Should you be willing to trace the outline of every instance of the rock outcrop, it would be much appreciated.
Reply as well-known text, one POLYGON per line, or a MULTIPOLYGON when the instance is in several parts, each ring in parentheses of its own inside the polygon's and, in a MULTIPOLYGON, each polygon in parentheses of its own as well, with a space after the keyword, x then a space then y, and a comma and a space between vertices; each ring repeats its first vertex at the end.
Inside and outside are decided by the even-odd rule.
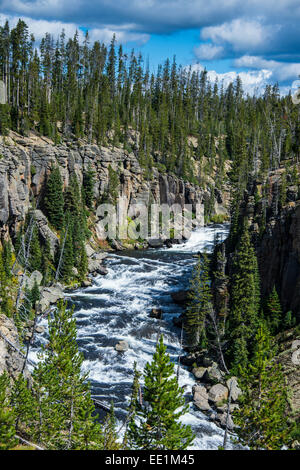
POLYGON ((118 352, 125 352, 129 349, 129 345, 128 345, 127 341, 123 340, 121 340, 116 344, 115 349, 118 352))
POLYGON ((49 308, 49 306, 54 304, 59 300, 64 298, 63 286, 61 284, 57 284, 50 287, 44 287, 41 289, 40 298, 38 305, 38 312, 43 312, 49 308))
MULTIPOLYGON (((21 350, 21 347, 19 343, 19 338, 17 329, 12 319, 8 318, 4 314, 0 314, 0 375, 4 372, 8 373, 9 377, 16 379, 22 370, 24 363, 24 358, 12 345, 16 346, 17 349, 21 350)), ((25 376, 30 377, 29 373, 26 368, 25 376)))
POLYGON ((263 296, 269 295, 275 285, 280 297, 284 313, 290 310, 300 319, 300 202, 297 192, 292 185, 287 187, 287 201, 281 208, 279 202, 278 189, 281 183, 281 169, 270 175, 270 186, 268 199, 262 198, 259 202, 255 201, 255 194, 260 191, 258 182, 251 184, 245 192, 242 207, 242 214, 248 217, 251 236, 257 253, 261 284, 261 292, 263 296), (259 233, 259 226, 265 226, 263 233, 259 233))
MULTIPOLYGON (((49 240, 52 253, 56 248, 58 241, 56 235, 50 229, 39 205, 41 200, 45 183, 53 165, 58 165, 63 181, 64 187, 68 186, 71 175, 75 173, 82 184, 84 171, 89 168, 93 169, 95 176, 94 197, 98 202, 108 189, 110 167, 115 171, 119 181, 118 193, 123 199, 124 207, 130 211, 134 204, 144 203, 173 204, 191 204, 194 208, 198 205, 204 204, 205 198, 209 197, 209 192, 183 180, 175 176, 162 174, 154 167, 152 171, 152 176, 150 180, 145 178, 144 173, 134 153, 129 153, 125 150, 120 148, 106 148, 91 144, 65 142, 55 147, 48 139, 40 138, 32 134, 28 137, 21 137, 11 131, 10 137, 0 139, 0 229, 13 234, 24 219, 34 196, 38 206, 34 213, 41 236, 49 240)), ((98 236, 102 236, 99 228, 98 236)), ((115 249, 123 249, 120 245, 115 249)), ((97 232, 97 221, 95 221, 96 228, 97 232)))

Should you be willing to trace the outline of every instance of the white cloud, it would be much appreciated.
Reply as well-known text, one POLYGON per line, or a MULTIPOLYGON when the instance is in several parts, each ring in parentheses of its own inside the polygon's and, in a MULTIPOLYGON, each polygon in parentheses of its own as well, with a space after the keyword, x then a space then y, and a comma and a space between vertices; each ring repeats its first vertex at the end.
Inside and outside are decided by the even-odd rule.
POLYGON ((202 44, 194 49, 194 52, 197 58, 201 60, 211 60, 216 59, 222 57, 223 51, 224 53, 224 49, 222 46, 218 45, 214 45, 210 43, 206 44, 202 44))
MULTIPOLYGON (((214 70, 208 70, 207 75, 210 80, 213 84, 217 79, 219 84, 223 83, 225 87, 236 80, 239 75, 243 85, 243 89, 246 94, 249 93, 250 95, 255 94, 259 94, 263 91, 265 87, 272 75, 272 72, 269 70, 263 70, 255 71, 241 72, 231 71, 223 73, 219 73, 214 70)), ((191 66, 193 71, 202 71, 204 67, 200 64, 195 64, 191 66)))
MULTIPOLYGON (((79 30, 77 24, 58 21, 38 20, 27 17, 22 17, 28 26, 30 33, 33 33, 37 42, 40 42, 46 32, 50 33, 56 39, 64 29, 67 37, 73 37, 76 31, 78 31, 79 42, 82 42, 84 38, 84 34, 82 30, 79 30)), ((123 25, 120 27, 112 25, 108 25, 107 27, 99 28, 93 28, 89 31, 89 35, 92 42, 98 40, 106 43, 110 42, 114 33, 118 42, 126 43, 132 41, 142 44, 148 41, 150 37, 148 34, 131 32, 132 25, 128 25, 123 25)), ((11 28, 15 27, 20 17, 0 14, 0 25, 3 25, 7 19, 8 20, 11 28)))
POLYGON ((262 47, 266 41, 269 41, 272 36, 281 26, 264 26, 260 21, 256 20, 250 21, 239 18, 227 23, 216 26, 211 26, 203 28, 201 35, 202 38, 206 40, 210 39, 216 44, 224 44, 224 42, 230 44, 235 51, 253 50, 258 47, 262 47))
POLYGON ((276 81, 283 82, 289 80, 293 81, 293 80, 297 79, 300 72, 300 63, 287 63, 271 60, 264 59, 263 57, 257 56, 252 56, 246 55, 239 58, 234 61, 234 65, 237 67, 242 67, 246 68, 259 69, 263 68, 269 70, 272 74, 272 78, 276 81))

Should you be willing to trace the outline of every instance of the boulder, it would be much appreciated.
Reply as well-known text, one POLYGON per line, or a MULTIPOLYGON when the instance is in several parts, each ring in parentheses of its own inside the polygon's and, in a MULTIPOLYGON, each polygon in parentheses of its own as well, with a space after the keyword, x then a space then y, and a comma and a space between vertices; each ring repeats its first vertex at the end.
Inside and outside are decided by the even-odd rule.
POLYGON ((49 228, 47 219, 45 215, 43 214, 41 210, 35 210, 33 213, 39 232, 44 242, 49 242, 51 256, 54 256, 55 252, 59 245, 59 240, 58 238, 53 231, 49 228))
POLYGON ((108 270, 102 264, 102 260, 93 259, 89 259, 88 262, 88 270, 91 274, 95 275, 99 274, 102 275, 106 275, 108 274, 108 270))
MULTIPOLYGON (((224 404, 216 407, 216 408, 219 413, 223 413, 227 412, 227 403, 224 404)), ((231 414, 234 410, 239 409, 239 405, 237 404, 235 404, 231 403, 229 409, 231 414)))
POLYGON ((239 388, 238 383, 236 377, 232 377, 226 381, 226 384, 228 388, 229 391, 231 386, 231 399, 234 401, 236 401, 242 393, 241 389, 239 388))
POLYGON ((77 277, 78 275, 78 269, 75 267, 73 267, 72 270, 72 274, 77 277))
POLYGON ((87 280, 82 281, 82 287, 86 288, 91 286, 92 285, 92 281, 89 279, 85 279, 87 280))
POLYGON ((219 383, 220 384, 213 385, 210 389, 208 394, 209 398, 209 400, 215 403, 217 403, 227 399, 228 397, 228 388, 223 385, 219 383))
POLYGON ((162 309, 158 308, 152 308, 152 309, 149 316, 152 318, 159 319, 163 318, 162 317, 162 309))
POLYGON ((40 334, 44 333, 45 332, 45 328, 43 326, 39 325, 35 328, 35 331, 40 334))
POLYGON ((224 413, 218 413, 216 419, 220 424, 221 426, 225 428, 227 422, 227 427, 229 430, 233 430, 234 426, 234 424, 231 415, 228 416, 228 422, 227 419, 227 414, 226 412, 224 413))
POLYGON ((295 340, 292 342, 291 349, 292 351, 296 350, 300 348, 300 340, 295 340))
POLYGON ((202 363, 204 367, 211 367, 215 364, 211 358, 207 356, 204 356, 202 359, 202 363))
POLYGON ((167 248, 172 248, 173 244, 172 240, 168 239, 164 242, 167 248))
POLYGON ((176 303, 181 305, 186 303, 188 299, 188 291, 182 290, 174 292, 171 293, 172 300, 176 303))
POLYGON ((86 242, 85 247, 86 253, 89 259, 91 257, 95 254, 95 251, 88 242, 87 244, 86 242))
POLYGON ((32 273, 29 278, 26 275, 24 283, 30 289, 32 289, 35 283, 36 282, 38 286, 41 284, 43 278, 43 274, 36 270, 37 271, 32 272, 32 273))
POLYGON ((213 363, 213 365, 207 368, 206 367, 206 371, 204 377, 203 377, 206 382, 213 383, 217 383, 221 381, 223 376, 223 374, 216 363, 213 363))
POLYGON ((116 351, 120 352, 124 352, 128 350, 129 349, 129 345, 128 345, 127 341, 123 340, 121 340, 116 344, 115 349, 116 351))
POLYGON ((197 385, 193 387, 193 400, 196 407, 202 411, 207 411, 211 409, 209 404, 208 401, 208 395, 205 387, 201 385, 197 385))
POLYGON ((64 295, 62 287, 59 283, 55 285, 50 287, 46 287, 42 288, 40 295, 40 298, 38 306, 38 310, 40 313, 45 311, 52 304, 54 304, 59 300, 64 298, 64 295))
POLYGON ((116 240, 112 240, 110 244, 113 249, 117 251, 121 251, 125 249, 120 242, 116 240))
POLYGON ((194 354, 193 355, 192 353, 182 357, 181 359, 181 363, 186 366, 191 366, 196 362, 196 358, 194 354))
POLYGON ((194 367, 192 370, 192 372, 196 379, 202 379, 205 374, 206 374, 207 370, 206 368, 202 367, 194 367))
POLYGON ((151 239, 149 240, 148 241, 149 247, 152 248, 159 248, 163 247, 164 243, 164 241, 160 239, 151 239))
MULTIPOLYGON (((13 321, 4 314, 0 314, 0 375, 4 372, 8 373, 9 377, 16 379, 18 377, 22 370, 24 362, 24 357, 20 355, 18 351, 11 347, 7 341, 9 341, 19 349, 21 349, 19 342, 19 335, 16 327, 13 321), (6 339, 5 341, 4 336, 6 339)), ((25 378, 30 378, 30 375, 26 367, 25 374, 25 378)))
POLYGON ((93 260, 102 261, 107 257, 107 253, 105 252, 94 252, 94 253, 91 257, 93 260))

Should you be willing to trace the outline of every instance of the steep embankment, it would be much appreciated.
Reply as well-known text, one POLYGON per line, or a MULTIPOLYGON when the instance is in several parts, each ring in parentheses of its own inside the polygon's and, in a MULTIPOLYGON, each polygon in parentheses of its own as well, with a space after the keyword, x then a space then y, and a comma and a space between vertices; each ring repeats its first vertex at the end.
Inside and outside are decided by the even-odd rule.
MULTIPOLYGON (((75 173, 82 184, 84 171, 91 167, 95 174, 94 196, 96 201, 100 201, 109 184, 109 166, 116 172, 118 180, 117 194, 123 197, 127 208, 137 203, 144 203, 193 204, 203 204, 210 196, 209 191, 194 185, 172 175, 162 174, 154 167, 151 177, 146 178, 143 170, 134 154, 119 148, 107 148, 75 142, 66 142, 55 147, 49 139, 37 137, 32 134, 28 139, 11 132, 9 137, 0 138, 0 225, 2 234, 9 231, 12 236, 24 218, 34 198, 38 202, 43 193, 44 185, 52 165, 58 164, 65 188, 69 185, 70 176, 75 173)), ((215 205, 215 213, 224 213, 222 196, 218 190, 215 205)), ((53 249, 56 242, 48 230, 47 234, 53 249)), ((41 237, 45 236, 46 228, 42 229, 42 221, 39 225, 41 237)), ((98 229, 96 220, 94 228, 98 229)))
MULTIPOLYGON (((94 173, 94 209, 90 211, 89 221, 92 237, 85 245, 88 258, 88 269, 91 274, 106 274, 107 270, 102 264, 105 253, 99 252, 99 244, 104 249, 109 246, 101 243, 101 232, 98 221, 96 208, 109 189, 111 169, 114 171, 116 196, 121 196, 128 211, 134 204, 143 203, 148 205, 152 203, 163 204, 190 204, 194 206, 199 203, 204 209, 205 201, 211 201, 211 189, 200 188, 173 175, 163 174, 154 167, 151 175, 146 176, 145 171, 141 167, 135 154, 120 148, 107 148, 87 144, 82 141, 64 142, 56 147, 51 140, 37 136, 31 133, 29 137, 23 137, 11 131, 8 137, 0 137, 0 240, 15 240, 16 233, 24 223, 28 211, 34 209, 34 217, 40 240, 44 244, 48 242, 52 259, 58 250, 60 242, 59 233, 50 226, 43 210, 43 196, 45 184, 53 166, 58 167, 63 181, 64 188, 68 187, 71 177, 75 173, 80 184, 82 184, 85 171, 92 169, 94 173)), ((40 287, 41 295, 39 302, 38 311, 44 311, 63 296, 63 286, 56 282, 49 286, 40 287)), ((0 339, 0 363, 3 370, 17 369, 12 349, 0 339)), ((226 212, 220 191, 215 190, 213 197, 215 214, 226 212)), ((35 280, 40 284, 43 277, 38 271, 30 274, 30 269, 23 284, 32 288, 35 280)), ((10 334, 14 344, 18 344, 16 330, 10 334)), ((2 322, 0 326, 0 332, 6 335, 7 326, 2 322)), ((12 320, 7 320, 11 331, 15 328, 12 320)), ((21 265, 18 274, 20 282, 22 275, 21 265)), ((86 280, 82 285, 87 286, 92 281, 86 280)), ((118 242, 111 246, 118 248, 118 242)))
POLYGON ((241 212, 248 217, 252 239, 257 252, 261 283, 262 297, 269 295, 275 285, 280 297, 284 312, 291 310, 300 319, 300 201, 298 193, 298 188, 294 185, 288 183, 283 193, 281 177, 283 172, 279 170, 269 175, 269 188, 267 194, 261 195, 262 188, 260 184, 252 184, 245 193, 241 212), (284 203, 279 202, 283 196, 284 203))
MULTIPOLYGON (((256 251, 258 262, 262 299, 263 303, 275 287, 280 297, 282 310, 284 317, 290 310, 299 324, 300 314, 300 203, 298 186, 294 184, 288 172, 283 176, 284 170, 280 169, 269 174, 268 184, 264 185, 256 181, 249 185, 244 194, 244 198, 240 207, 241 223, 243 218, 247 217, 252 241, 256 251)), ((289 390, 289 413, 292 419, 299 419, 300 413, 299 405, 300 401, 300 344, 299 325, 292 328, 290 327, 276 336, 276 360, 282 365, 289 390)), ((215 293, 215 300, 219 311, 226 310, 226 303, 228 299, 228 278, 232 278, 234 267, 232 262, 234 247, 230 245, 230 238, 222 246, 223 257, 218 259, 218 269, 220 276, 214 281, 215 293)))

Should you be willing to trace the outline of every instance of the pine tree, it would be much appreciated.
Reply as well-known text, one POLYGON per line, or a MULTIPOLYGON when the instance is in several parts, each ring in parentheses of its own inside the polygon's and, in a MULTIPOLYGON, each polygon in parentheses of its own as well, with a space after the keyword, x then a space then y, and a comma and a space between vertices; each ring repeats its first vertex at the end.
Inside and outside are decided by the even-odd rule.
POLYGON ((103 430, 100 424, 96 420, 95 407, 93 402, 91 398, 90 391, 87 391, 86 394, 81 397, 81 402, 78 407, 78 419, 75 420, 74 427, 74 433, 77 437, 76 442, 76 449, 83 450, 102 450, 104 447, 104 439, 103 430))
POLYGON ((278 328, 282 320, 282 310, 278 294, 276 289, 275 286, 274 286, 272 291, 268 299, 266 306, 265 313, 266 319, 267 321, 271 332, 274 334, 278 332, 278 328))
POLYGON ((83 281, 86 277, 88 270, 88 259, 85 246, 83 243, 81 243, 79 253, 78 273, 80 280, 82 280, 83 281))
POLYGON ((17 442, 15 438, 15 415, 10 406, 8 395, 9 379, 7 374, 3 373, 0 377, 0 450, 6 450, 11 449, 15 446, 17 442))
POLYGON ((283 323, 283 327, 288 329, 293 327, 296 325, 297 321, 296 317, 294 316, 292 311, 288 311, 285 315, 283 323))
POLYGON ((188 295, 189 301, 186 313, 186 329, 190 338, 189 343, 196 347, 206 347, 206 333, 205 324, 207 316, 209 313, 212 306, 212 298, 209 274, 209 264, 207 255, 205 253, 202 259, 200 257, 193 271, 192 277, 190 281, 190 287, 188 295))
POLYGON ((11 290, 12 284, 10 278, 11 274, 9 271, 9 277, 7 274, 6 259, 4 249, 0 250, 0 311, 8 316, 12 316, 14 308, 14 303, 11 294, 11 290))
POLYGON ((247 223, 245 223, 241 238, 234 255, 233 264, 233 273, 230 280, 231 294, 231 303, 230 314, 228 318, 228 326, 231 345, 229 352, 231 363, 233 369, 240 365, 246 366, 248 359, 248 355, 251 350, 251 343, 255 334, 258 322, 258 316, 260 300, 260 285, 256 255, 250 239, 247 223))
POLYGON ((105 420, 103 427, 103 445, 105 450, 119 450, 122 448, 122 444, 118 441, 118 435, 116 427, 116 420, 114 410, 114 406, 113 401, 111 404, 110 411, 105 420))
POLYGON ((170 358, 166 351, 163 341, 162 335, 156 347, 152 362, 145 365, 144 376, 145 383, 143 396, 144 404, 136 403, 136 410, 135 419, 132 417, 129 427, 128 436, 130 448, 134 449, 151 450, 185 450, 192 442, 194 437, 190 427, 179 422, 179 418, 185 414, 187 409, 183 395, 183 390, 179 387, 174 372, 174 365, 170 362, 170 358))
POLYGON ((42 249, 41 270, 41 271, 43 275, 42 284, 45 285, 49 282, 51 278, 54 273, 53 259, 52 258, 49 240, 47 238, 42 249))
POLYGON ((258 329, 255 339, 255 346, 253 358, 247 367, 240 367, 239 380, 242 391, 243 392, 239 409, 235 410, 234 415, 234 421, 237 426, 236 431, 242 444, 249 446, 251 450, 259 450, 263 449, 272 450, 276 450, 281 449, 283 445, 289 445, 289 430, 288 419, 286 414, 287 400, 287 389, 284 377, 282 373, 281 368, 274 360, 270 341, 270 336, 266 326, 262 324, 258 329))
POLYGON ((33 310, 34 308, 35 310, 36 304, 40 298, 40 294, 39 287, 36 280, 35 281, 30 293, 30 298, 33 310))
POLYGON ((71 216, 68 213, 66 219, 66 226, 64 234, 62 238, 62 244, 65 236, 66 237, 65 241, 65 245, 60 247, 61 251, 63 248, 63 253, 61 274, 65 281, 70 280, 73 276, 74 259, 75 255, 74 254, 73 231, 73 221, 71 216))
POLYGON ((49 176, 46 184, 44 202, 45 211, 50 223, 58 230, 62 228, 64 217, 64 209, 63 186, 62 181, 59 169, 58 167, 52 167, 51 172, 49 176))
POLYGON ((128 449, 128 425, 134 418, 136 413, 136 409, 137 403, 141 403, 141 389, 139 381, 141 374, 137 368, 137 364, 138 363, 134 362, 133 373, 134 371, 134 376, 132 385, 132 389, 129 407, 128 406, 127 414, 125 422, 125 427, 126 425, 123 441, 123 449, 128 449))
POLYGON ((17 378, 14 383, 12 391, 11 399, 11 403, 13 407, 16 417, 16 425, 17 431, 25 432, 28 427, 29 430, 31 426, 34 425, 38 418, 36 412, 35 402, 32 394, 27 380, 21 372, 17 378))
POLYGON ((29 266, 31 271, 35 271, 36 270, 40 271, 41 270, 42 262, 42 252, 39 239, 38 230, 35 225, 33 230, 33 234, 30 246, 30 251, 29 266))
POLYGON ((92 209, 94 196, 95 172, 94 174, 94 172, 91 166, 92 165, 89 165, 87 170, 83 172, 83 195, 85 203, 86 206, 90 209, 92 209))
POLYGON ((101 448, 102 444, 102 437, 94 413, 95 409, 91 398, 86 374, 81 373, 83 358, 79 352, 76 340, 76 321, 72 318, 73 312, 67 309, 66 303, 60 301, 53 315, 49 320, 49 341, 47 348, 43 350, 40 361, 33 374, 34 385, 33 390, 37 406, 37 413, 40 418, 34 430, 34 435, 37 440, 47 446, 47 448, 62 449, 101 448), (89 438, 93 441, 88 442, 89 438))

